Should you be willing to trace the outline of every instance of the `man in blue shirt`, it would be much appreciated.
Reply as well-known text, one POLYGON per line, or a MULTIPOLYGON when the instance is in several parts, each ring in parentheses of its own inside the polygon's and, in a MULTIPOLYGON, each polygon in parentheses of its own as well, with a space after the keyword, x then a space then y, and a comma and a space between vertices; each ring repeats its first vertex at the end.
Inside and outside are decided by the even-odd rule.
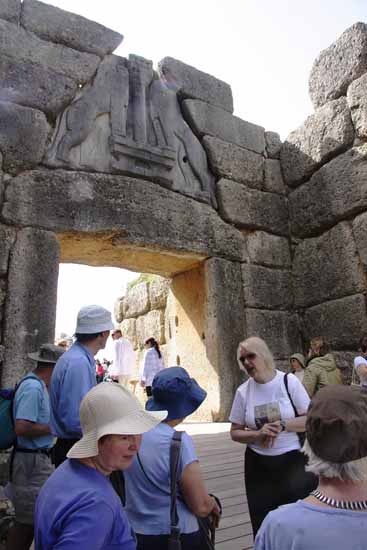
POLYGON ((58 360, 52 375, 50 388, 51 418, 52 433, 57 436, 57 441, 53 451, 53 461, 56 467, 64 461, 69 450, 82 436, 79 414, 80 403, 88 391, 96 385, 95 356, 99 350, 104 349, 111 330, 114 328, 111 317, 111 313, 103 307, 96 305, 84 306, 79 312, 77 319, 77 326, 75 332, 76 341, 68 351, 58 360))
POLYGON ((42 486, 53 470, 50 458, 50 450, 55 442, 50 430, 50 413, 49 398, 47 389, 55 363, 63 353, 65 349, 49 344, 43 344, 38 352, 29 354, 32 360, 37 361, 37 365, 34 371, 26 375, 20 382, 16 391, 13 406, 14 427, 17 437, 11 458, 11 466, 9 490, 15 509, 16 520, 8 535, 7 548, 13 550, 28 550, 32 543, 34 532, 34 515, 35 501, 42 486))

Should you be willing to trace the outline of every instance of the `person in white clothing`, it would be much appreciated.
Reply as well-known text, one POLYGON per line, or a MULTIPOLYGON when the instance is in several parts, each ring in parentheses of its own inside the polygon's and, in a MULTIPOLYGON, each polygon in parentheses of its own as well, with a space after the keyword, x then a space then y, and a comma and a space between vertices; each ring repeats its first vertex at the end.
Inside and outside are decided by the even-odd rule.
POLYGON ((159 348, 159 344, 155 339, 151 337, 145 341, 145 345, 146 349, 141 367, 140 374, 140 384, 145 390, 148 397, 152 397, 152 383, 155 375, 164 368, 164 364, 161 352, 159 348))
POLYGON ((232 440, 247 445, 245 455, 245 482, 249 512, 253 530, 254 538, 267 513, 281 505, 290 503, 307 496, 317 486, 317 478, 312 474, 305 471, 305 456, 300 452, 301 446, 299 434, 305 431, 306 415, 310 400, 306 390, 296 376, 276 370, 271 352, 265 342, 257 337, 251 337, 239 344, 237 357, 241 369, 248 373, 249 379, 237 389, 230 415, 232 440))
POLYGON ((120 329, 115 329, 112 335, 114 342, 114 359, 109 371, 110 376, 117 378, 119 383, 125 386, 127 386, 132 375, 136 359, 136 355, 132 345, 129 340, 123 337, 120 329))
POLYGON ((359 347, 360 355, 354 359, 354 371, 357 375, 360 381, 360 385, 367 388, 367 335, 365 335, 360 339, 359 347))
POLYGON ((302 382, 303 380, 305 368, 305 359, 302 353, 294 353, 290 358, 290 372, 292 373, 302 382))

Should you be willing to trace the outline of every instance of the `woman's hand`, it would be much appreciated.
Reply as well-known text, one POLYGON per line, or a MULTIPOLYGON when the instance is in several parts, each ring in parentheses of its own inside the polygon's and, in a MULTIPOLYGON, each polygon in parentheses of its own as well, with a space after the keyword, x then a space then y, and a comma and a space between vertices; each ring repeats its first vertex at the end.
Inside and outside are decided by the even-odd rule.
POLYGON ((260 445, 268 448, 273 446, 276 439, 281 431, 281 427, 279 422, 274 422, 272 423, 267 423, 262 426, 257 432, 260 445))

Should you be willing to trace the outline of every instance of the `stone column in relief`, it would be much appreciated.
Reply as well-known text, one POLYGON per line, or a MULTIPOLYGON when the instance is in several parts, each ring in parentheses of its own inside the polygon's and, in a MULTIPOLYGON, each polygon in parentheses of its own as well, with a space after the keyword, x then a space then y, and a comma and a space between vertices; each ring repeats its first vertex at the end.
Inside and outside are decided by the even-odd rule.
POLYGON ((231 407, 235 391, 242 380, 236 358, 237 344, 244 338, 245 326, 244 301, 241 272, 241 264, 217 258, 211 258, 205 262, 206 306, 206 323, 205 338, 207 355, 212 365, 218 380, 218 407, 216 411, 212 406, 213 420, 227 420, 231 407))
POLYGON ((152 62, 143 58, 133 55, 129 55, 130 87, 130 101, 133 108, 133 123, 134 141, 143 144, 147 144, 147 86, 151 83, 153 76, 153 71, 152 62))
POLYGON ((2 372, 1 383, 3 387, 11 386, 33 367, 27 356, 29 352, 36 351, 42 343, 48 342, 53 343, 55 326, 58 275, 59 265, 59 244, 54 233, 30 228, 26 228, 19 231, 10 255, 8 282, 5 310, 5 329, 4 334, 5 354, 2 372))

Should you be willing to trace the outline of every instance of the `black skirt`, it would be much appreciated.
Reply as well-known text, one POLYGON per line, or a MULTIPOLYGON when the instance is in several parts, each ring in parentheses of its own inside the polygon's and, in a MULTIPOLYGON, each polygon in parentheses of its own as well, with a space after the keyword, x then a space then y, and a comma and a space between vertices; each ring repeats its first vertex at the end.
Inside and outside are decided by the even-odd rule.
POLYGON ((245 454, 245 482, 249 512, 253 530, 254 539, 266 515, 271 511, 282 505, 294 502, 307 496, 317 487, 318 480, 314 474, 305 472, 305 466, 307 459, 304 454, 297 450, 291 451, 280 455, 270 456, 258 454, 247 446, 245 454))

